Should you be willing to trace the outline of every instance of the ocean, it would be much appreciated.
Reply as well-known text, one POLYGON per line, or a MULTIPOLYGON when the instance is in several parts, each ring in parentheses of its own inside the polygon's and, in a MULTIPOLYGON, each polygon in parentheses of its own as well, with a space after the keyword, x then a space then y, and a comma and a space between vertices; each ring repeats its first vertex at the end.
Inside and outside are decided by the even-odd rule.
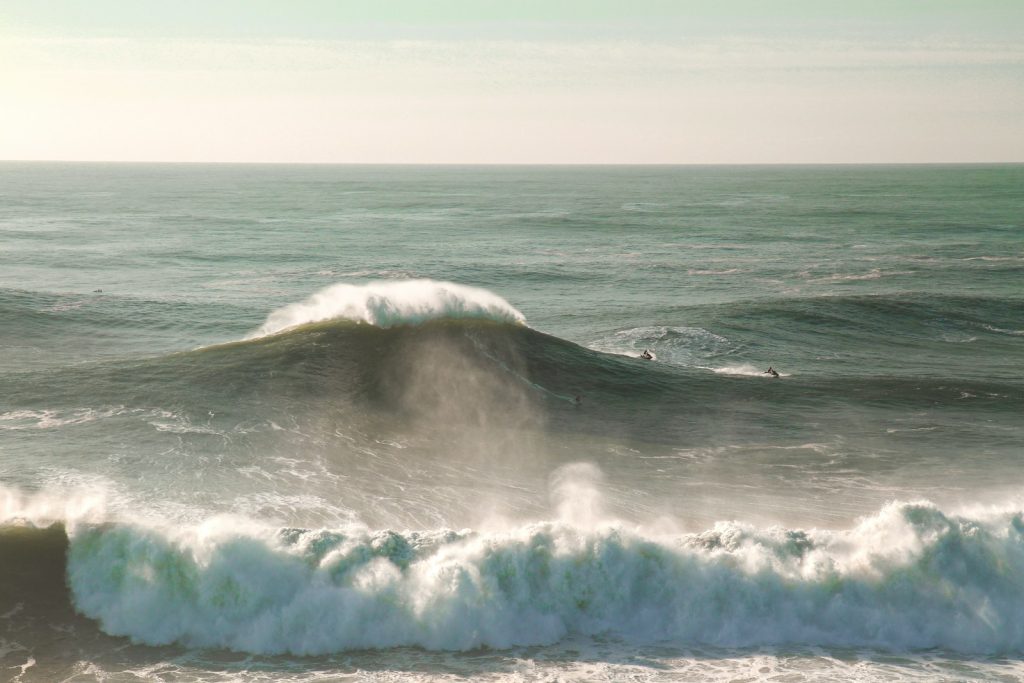
POLYGON ((0 163, 0 681, 672 680, 787 681, 1021 680, 1024 667, 1024 166, 492 167, 0 163))

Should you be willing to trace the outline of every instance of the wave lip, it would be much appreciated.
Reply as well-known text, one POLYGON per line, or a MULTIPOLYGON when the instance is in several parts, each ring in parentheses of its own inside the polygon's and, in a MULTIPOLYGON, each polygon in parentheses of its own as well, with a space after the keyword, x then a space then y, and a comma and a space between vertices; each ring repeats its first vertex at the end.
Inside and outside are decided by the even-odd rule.
POLYGON ((486 319, 502 322, 525 324, 525 316, 503 298, 487 290, 448 282, 424 279, 397 281, 381 281, 360 285, 341 283, 323 289, 301 302, 289 304, 270 313, 265 322, 245 339, 254 339, 270 335, 305 324, 329 320, 343 319, 384 328, 400 325, 415 325, 431 320, 449 318, 465 318, 486 319))

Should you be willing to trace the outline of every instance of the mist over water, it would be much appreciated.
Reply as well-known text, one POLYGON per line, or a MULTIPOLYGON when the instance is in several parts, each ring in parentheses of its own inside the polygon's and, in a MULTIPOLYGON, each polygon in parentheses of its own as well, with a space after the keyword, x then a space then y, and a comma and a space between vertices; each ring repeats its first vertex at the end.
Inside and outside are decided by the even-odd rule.
POLYGON ((674 168, 540 168, 233 167, 1 164, 0 279, 0 667, 16 680, 102 679, 259 680, 364 675, 616 678, 795 676, 795 680, 999 677, 1020 674, 1024 512, 1018 467, 1024 428, 1024 295, 1020 167, 674 168))

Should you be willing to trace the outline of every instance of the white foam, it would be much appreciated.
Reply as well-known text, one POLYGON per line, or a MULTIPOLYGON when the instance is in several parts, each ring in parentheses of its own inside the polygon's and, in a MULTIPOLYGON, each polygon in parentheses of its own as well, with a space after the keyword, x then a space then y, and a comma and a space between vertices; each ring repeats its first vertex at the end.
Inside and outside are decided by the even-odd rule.
POLYGON ((993 332, 1015 336, 1024 336, 1024 329, 1016 330, 1001 328, 986 324, 981 325, 986 329, 993 332))
MULTIPOLYGON (((774 379, 772 375, 764 373, 766 372, 751 364, 740 364, 716 367, 705 368, 711 370, 717 374, 721 374, 735 376, 757 377, 761 378, 774 379)), ((780 377, 789 377, 792 373, 787 373, 779 372, 780 377)))
MULTIPOLYGON (((901 271, 883 271, 880 269, 876 268, 864 273, 854 274, 834 273, 825 277, 810 278, 809 281, 818 283, 827 282, 861 281, 870 280, 876 280, 884 277, 902 275, 909 275, 915 272, 907 270, 901 271)), ((810 274, 805 270, 804 275, 809 276, 810 274)))
POLYGON ((554 491, 562 519, 484 533, 448 531, 278 530, 238 519, 218 519, 193 527, 75 524, 71 529, 68 578, 78 610, 99 621, 105 631, 152 645, 176 642, 195 647, 225 647, 249 652, 306 654, 399 646, 448 650, 552 643, 566 637, 608 635, 634 641, 738 647, 789 644, 892 649, 943 648, 967 652, 1020 651, 1024 646, 1024 524, 1021 511, 991 509, 971 518, 952 516, 925 502, 891 504, 847 530, 765 528, 725 521, 700 534, 661 536, 601 520, 600 504, 591 496, 601 482, 595 469, 576 465, 555 477, 554 491))
POLYGON ((252 339, 274 334, 303 324, 328 320, 342 319, 383 327, 407 324, 418 324, 429 320, 449 318, 476 318, 524 324, 526 318, 504 299, 488 290, 447 282, 420 279, 396 281, 382 281, 361 285, 337 284, 317 292, 303 302, 290 304, 272 312, 259 328, 245 338, 252 339))
POLYGON ((966 257, 961 260, 969 261, 978 260, 994 262, 1003 262, 1024 261, 1024 256, 979 256, 975 257, 966 257))
POLYGON ((978 337, 960 333, 945 333, 940 336, 940 338, 943 342, 950 343, 970 343, 977 341, 978 337))
POLYGON ((0 430, 46 429, 57 428, 69 425, 79 425, 136 411, 127 411, 124 406, 113 406, 99 409, 85 408, 67 411, 61 413, 54 410, 20 410, 0 413, 0 430))
POLYGON ((728 275, 742 272, 737 268, 730 268, 726 269, 691 269, 687 271, 687 275, 703 276, 728 275))
POLYGON ((128 408, 123 405, 111 405, 92 408, 82 408, 59 410, 49 409, 27 410, 19 410, 0 413, 0 431, 15 431, 33 429, 54 429, 69 426, 82 425, 101 420, 129 415, 148 415, 156 419, 175 417, 174 413, 159 409, 128 408))

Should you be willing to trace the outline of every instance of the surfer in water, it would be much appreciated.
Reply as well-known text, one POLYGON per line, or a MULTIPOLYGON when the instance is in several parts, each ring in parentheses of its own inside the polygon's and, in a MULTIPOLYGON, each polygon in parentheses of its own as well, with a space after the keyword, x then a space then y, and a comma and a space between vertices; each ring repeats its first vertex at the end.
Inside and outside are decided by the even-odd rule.
POLYGON ((778 372, 771 366, 762 374, 768 374, 772 376, 774 378, 779 378, 780 376, 778 372))
POLYGON ((654 358, 653 354, 651 353, 649 349, 645 349, 643 353, 639 356, 642 358, 648 360, 653 360, 654 358))

